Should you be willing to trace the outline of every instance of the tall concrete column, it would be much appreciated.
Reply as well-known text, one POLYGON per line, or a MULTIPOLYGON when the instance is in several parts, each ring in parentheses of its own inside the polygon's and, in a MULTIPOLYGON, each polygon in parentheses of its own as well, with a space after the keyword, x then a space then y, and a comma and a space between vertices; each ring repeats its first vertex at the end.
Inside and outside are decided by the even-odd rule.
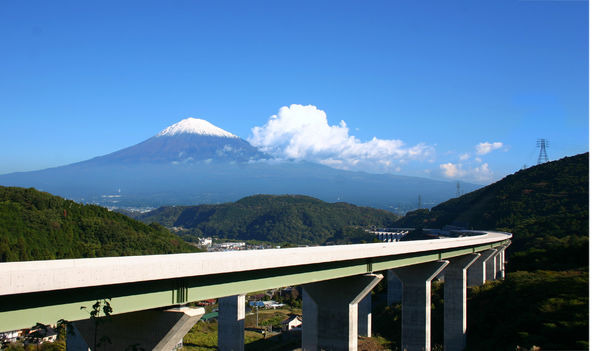
POLYGON ((244 340, 245 304, 245 294, 237 295, 219 298, 218 301, 219 306, 218 321, 218 347, 220 351, 240 351, 244 350, 244 340))
POLYGON ((101 323, 96 325, 90 319, 72 322, 74 334, 67 333, 67 350, 84 350, 93 349, 94 341, 98 344, 102 338, 107 338, 110 342, 106 342, 106 349, 117 350, 124 350, 130 347, 142 348, 146 350, 172 350, 180 342, 187 333, 199 320, 204 313, 204 308, 193 308, 184 307, 168 310, 149 310, 113 315, 108 318, 103 318, 101 323))
POLYGON ((467 311, 467 293, 466 289, 467 279, 467 269, 482 255, 478 254, 471 254, 450 259, 450 263, 444 270, 445 277, 444 290, 444 351, 462 351, 466 345, 467 311))
POLYGON ((506 267, 505 269, 506 261, 506 249, 510 246, 510 242, 501 248, 501 253, 499 266, 498 279, 500 279, 504 280, 506 275, 506 267))
POLYGON ((306 290, 306 284, 304 287, 303 285, 302 300, 302 351, 307 351, 320 350, 318 336, 319 338, 319 325, 318 321, 319 311, 317 303, 306 290))
POLYGON ((379 274, 366 274, 366 275, 346 277, 303 285, 303 314, 302 337, 302 350, 311 351, 324 350, 357 350, 358 345, 358 305, 383 277, 379 274))
POLYGON ((388 270, 386 275, 387 283, 387 305, 390 306, 394 304, 401 303, 402 299, 402 281, 390 270, 388 270))
POLYGON ((506 254, 506 250, 507 246, 505 246, 504 248, 503 246, 502 252, 500 265, 500 269, 499 276, 500 274, 500 279, 504 280, 506 275, 505 270, 505 264, 506 260, 505 256, 506 254))
POLYGON ((370 292, 358 303, 358 335, 366 337, 371 337, 372 325, 372 297, 370 292))
MULTIPOLYGON (((66 347, 67 351, 89 351, 91 350, 88 344, 83 335, 79 331, 77 327, 76 321, 70 325, 72 327, 66 335, 67 336, 66 341, 66 347)), ((90 344, 93 344, 93 337, 90 342, 90 344)))
POLYGON ((496 280, 496 279, 498 256, 500 252, 500 249, 496 249, 494 254, 486 261, 485 271, 486 281, 492 281, 496 280))
POLYGON ((403 289, 402 296, 402 345, 401 349, 405 351, 431 351, 431 281, 447 266, 449 262, 445 260, 432 262, 398 268, 391 270, 402 282, 403 289))
POLYGON ((502 279, 501 274, 502 276, 503 256, 505 247, 503 246, 499 248, 498 247, 498 252, 495 258, 495 268, 494 266, 495 272, 495 279, 502 279))
POLYGON ((493 249, 489 249, 482 252, 480 257, 470 266, 467 272, 467 284, 469 287, 474 286, 478 286, 483 285, 486 281, 486 269, 487 263, 492 256, 496 254, 497 250, 493 249))

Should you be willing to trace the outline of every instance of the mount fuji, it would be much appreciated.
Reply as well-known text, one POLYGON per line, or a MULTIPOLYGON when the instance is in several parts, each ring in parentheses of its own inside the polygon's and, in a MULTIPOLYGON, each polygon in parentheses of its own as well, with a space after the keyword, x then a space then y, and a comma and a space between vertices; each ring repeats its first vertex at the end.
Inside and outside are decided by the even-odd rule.
MULTIPOLYGON (((188 118, 168 127, 152 137, 138 144, 112 153, 69 165, 29 172, 23 172, 0 175, 0 185, 9 186, 34 187, 79 202, 99 204, 108 207, 155 207, 167 205, 185 205, 234 201, 246 196, 258 194, 301 194, 319 198, 325 201, 340 201, 392 210, 407 210, 415 208, 419 197, 427 208, 455 196, 457 183, 413 177, 385 174, 373 174, 340 170, 314 163, 276 160, 269 155, 262 152, 241 138, 201 119, 188 118)), ((477 185, 462 183, 461 188, 467 192, 477 189, 477 185)))
POLYGON ((243 139, 220 128, 203 119, 187 118, 163 130, 156 135, 138 144, 104 156, 97 157, 84 162, 98 164, 128 164, 151 163, 169 163, 174 164, 202 162, 251 162, 271 157, 261 152, 243 139))

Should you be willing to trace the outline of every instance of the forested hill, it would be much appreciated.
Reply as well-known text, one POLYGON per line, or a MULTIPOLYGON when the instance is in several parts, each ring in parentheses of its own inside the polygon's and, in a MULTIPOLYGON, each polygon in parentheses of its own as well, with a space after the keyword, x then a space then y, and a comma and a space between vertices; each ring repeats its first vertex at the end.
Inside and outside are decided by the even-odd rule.
POLYGON ((174 253, 183 252, 196 252, 195 248, 187 244, 164 228, 158 225, 147 225, 101 207, 93 205, 84 205, 32 189, 0 186, 0 262, 15 261, 94 257, 174 253))
POLYGON ((512 257, 511 268, 531 270, 536 269, 559 269, 586 266, 588 261, 589 214, 589 152, 521 170, 495 183, 460 197, 445 202, 429 210, 420 210, 409 213, 397 222, 397 226, 423 227, 438 228, 448 224, 462 224, 472 228, 505 230, 513 233, 513 243, 509 250, 519 254, 512 257))
POLYGON ((445 202, 429 210, 413 211, 395 223, 400 226, 439 228, 447 224, 456 224, 478 229, 503 230, 513 233, 512 245, 507 249, 507 280, 491 282, 469 290, 469 309, 466 350, 510 350, 521 349, 562 350, 583 350, 589 347, 589 152, 532 167, 522 170, 495 183, 460 197, 445 202))
POLYGON ((328 241, 335 242, 343 242, 351 236, 359 235, 363 230, 356 230, 355 226, 381 226, 390 224, 398 218, 393 213, 367 207, 361 207, 345 203, 328 203, 308 196, 290 195, 281 196, 267 195, 257 195, 244 198, 236 202, 214 205, 183 206, 163 207, 136 218, 148 223, 157 222, 168 227, 182 227, 192 231, 198 235, 234 239, 267 241, 277 243, 310 244, 322 244, 328 241))

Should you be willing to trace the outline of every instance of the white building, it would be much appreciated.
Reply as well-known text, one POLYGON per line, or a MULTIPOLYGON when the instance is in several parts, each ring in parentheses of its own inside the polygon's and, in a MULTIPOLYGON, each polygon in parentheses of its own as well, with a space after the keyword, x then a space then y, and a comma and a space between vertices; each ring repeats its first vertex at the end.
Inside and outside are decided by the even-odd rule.
POLYGON ((199 246, 210 247, 212 246, 212 239, 211 237, 205 238, 198 237, 199 242, 198 244, 199 246))
POLYGON ((282 322, 282 329, 285 331, 299 330, 301 328, 302 324, 302 318, 299 316, 295 315, 291 315, 290 317, 282 322))

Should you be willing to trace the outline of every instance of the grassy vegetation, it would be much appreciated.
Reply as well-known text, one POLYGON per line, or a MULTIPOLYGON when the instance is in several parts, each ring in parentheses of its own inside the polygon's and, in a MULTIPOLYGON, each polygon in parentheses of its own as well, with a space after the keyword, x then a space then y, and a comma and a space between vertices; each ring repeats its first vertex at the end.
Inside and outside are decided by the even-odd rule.
MULTIPOLYGON (((302 316, 302 310, 298 308, 286 308, 274 310, 259 310, 258 328, 257 329, 256 313, 246 314, 245 325, 246 329, 245 334, 245 350, 250 351, 287 351, 297 349, 301 347, 301 332, 270 332, 263 334, 260 329, 267 330, 269 325, 275 328, 280 326, 281 322, 293 314, 302 316)), ((205 351, 213 351, 217 350, 218 344, 218 322, 215 320, 211 321, 197 323, 184 338, 184 350, 205 351)), ((379 351, 388 350, 393 348, 394 343, 381 336, 375 336, 371 338, 359 338, 359 350, 379 351)))
POLYGON ((200 351, 217 350, 218 342, 218 323, 214 320, 210 321, 200 321, 187 333, 183 340, 184 346, 184 350, 195 350, 200 351))
MULTIPOLYGON (((297 344, 301 340, 297 337, 288 335, 279 336, 275 333, 267 333, 266 338, 262 331, 268 329, 268 325, 278 329, 282 322, 293 314, 301 315, 301 309, 287 308, 274 310, 270 309, 266 310, 263 309, 259 310, 258 319, 258 327, 255 313, 247 313, 245 321, 245 338, 246 350, 287 350, 286 348, 297 344)), ((218 345, 218 323, 216 320, 198 322, 188 333, 184 338, 184 350, 216 350, 218 345)))

